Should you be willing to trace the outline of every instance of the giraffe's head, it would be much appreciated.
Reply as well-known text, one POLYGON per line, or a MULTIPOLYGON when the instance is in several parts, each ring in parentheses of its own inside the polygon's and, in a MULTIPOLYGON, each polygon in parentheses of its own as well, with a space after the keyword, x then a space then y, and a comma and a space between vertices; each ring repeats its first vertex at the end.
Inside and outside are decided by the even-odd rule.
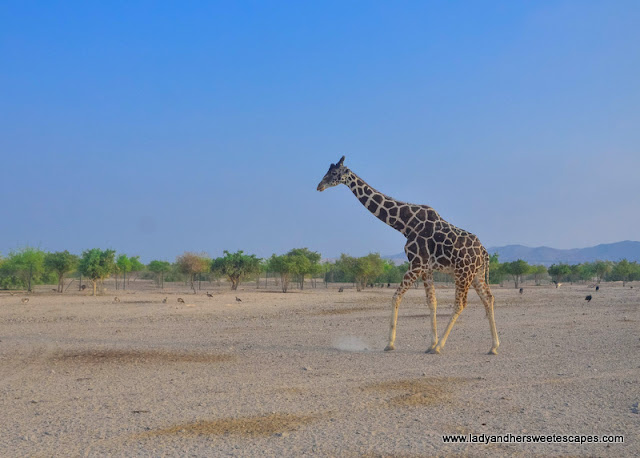
POLYGON ((344 155, 336 164, 331 164, 328 171, 325 175, 321 182, 318 184, 317 189, 318 191, 322 191, 327 188, 339 185, 341 183, 345 183, 347 168, 343 164, 345 157, 344 155))

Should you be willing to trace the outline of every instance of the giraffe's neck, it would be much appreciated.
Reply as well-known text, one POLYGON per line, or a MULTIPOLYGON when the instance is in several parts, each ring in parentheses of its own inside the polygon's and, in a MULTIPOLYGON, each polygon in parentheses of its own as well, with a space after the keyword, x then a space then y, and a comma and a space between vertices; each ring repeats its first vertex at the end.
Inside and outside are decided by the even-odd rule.
POLYGON ((402 233, 406 236, 410 228, 406 223, 402 221, 399 214, 402 207, 408 204, 398 201, 378 191, 369 185, 353 172, 349 170, 346 183, 356 197, 362 204, 366 208, 375 216, 386 224, 392 227, 402 233))

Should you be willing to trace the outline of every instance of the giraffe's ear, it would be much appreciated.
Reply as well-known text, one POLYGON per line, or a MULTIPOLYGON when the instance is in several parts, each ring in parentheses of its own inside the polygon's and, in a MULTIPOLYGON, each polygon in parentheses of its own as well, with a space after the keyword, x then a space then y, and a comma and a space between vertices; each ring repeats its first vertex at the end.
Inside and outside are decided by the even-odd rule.
POLYGON ((343 155, 336 165, 339 167, 342 166, 345 159, 345 155, 344 157, 343 155))

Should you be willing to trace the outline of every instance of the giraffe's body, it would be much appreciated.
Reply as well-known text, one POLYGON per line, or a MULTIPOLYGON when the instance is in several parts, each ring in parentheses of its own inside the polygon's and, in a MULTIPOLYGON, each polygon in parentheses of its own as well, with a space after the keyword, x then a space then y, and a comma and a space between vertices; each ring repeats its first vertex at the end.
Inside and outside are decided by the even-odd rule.
POLYGON ((432 333, 432 343, 427 352, 439 353, 443 346, 458 316, 466 306, 468 291, 471 286, 475 288, 485 307, 489 320, 493 343, 490 353, 496 354, 499 343, 493 312, 494 299, 488 284, 489 255, 476 236, 447 222, 431 207, 398 201, 375 190, 354 173, 343 165, 344 157, 337 164, 333 164, 319 185, 317 190, 322 191, 328 187, 343 184, 347 185, 362 204, 379 219, 400 232, 407 238, 405 250, 410 266, 393 298, 393 304, 390 327, 389 342, 385 350, 394 350, 398 309, 403 295, 419 277, 423 280, 428 301, 431 311, 432 333), (439 341, 437 333, 436 312, 437 305, 432 274, 434 270, 452 274, 455 280, 456 292, 455 309, 445 332, 439 341))

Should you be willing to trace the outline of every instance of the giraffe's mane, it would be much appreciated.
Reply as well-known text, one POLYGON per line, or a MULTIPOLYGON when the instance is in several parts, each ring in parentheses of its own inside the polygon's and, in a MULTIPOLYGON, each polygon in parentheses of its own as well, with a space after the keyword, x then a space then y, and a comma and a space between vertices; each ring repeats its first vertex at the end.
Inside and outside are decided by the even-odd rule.
MULTIPOLYGON (((350 172, 355 176, 355 178, 360 180, 373 191, 379 194, 384 198, 394 202, 401 206, 405 205, 409 206, 413 206, 422 207, 435 211, 432 207, 426 204, 421 204, 402 201, 379 191, 364 180, 357 174, 351 169, 346 169, 350 172)), ((441 217, 437 211, 435 212, 441 217)))

